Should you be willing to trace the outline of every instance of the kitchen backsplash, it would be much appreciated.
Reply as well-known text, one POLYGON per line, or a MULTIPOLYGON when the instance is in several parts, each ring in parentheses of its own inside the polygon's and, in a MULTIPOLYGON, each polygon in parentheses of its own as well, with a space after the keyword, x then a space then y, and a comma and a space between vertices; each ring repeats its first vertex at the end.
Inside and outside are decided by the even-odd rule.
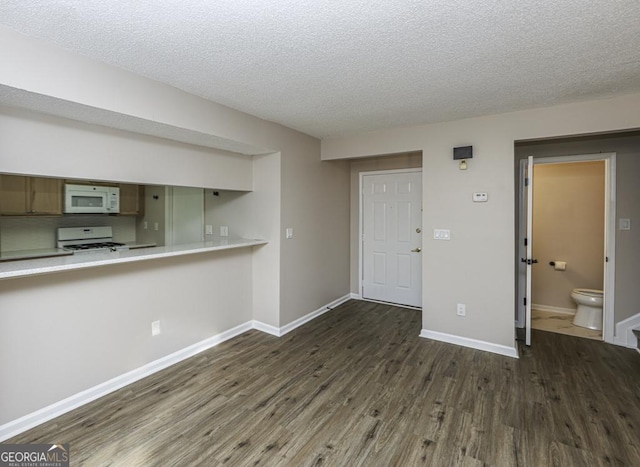
POLYGON ((0 251, 5 252, 12 251, 55 248, 57 240, 56 235, 58 227, 80 227, 111 226, 113 230, 113 241, 121 243, 132 242, 136 241, 136 218, 132 216, 78 215, 67 215, 60 217, 0 217, 0 251))

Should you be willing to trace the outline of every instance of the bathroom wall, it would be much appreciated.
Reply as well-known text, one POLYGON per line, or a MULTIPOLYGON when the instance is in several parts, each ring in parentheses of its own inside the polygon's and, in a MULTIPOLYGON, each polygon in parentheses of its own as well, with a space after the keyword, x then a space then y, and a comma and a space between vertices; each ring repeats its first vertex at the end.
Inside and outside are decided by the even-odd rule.
POLYGON ((533 268, 532 283, 532 304, 569 310, 575 309, 575 305, 570 297, 571 290, 577 287, 597 289, 603 289, 605 165, 604 161, 583 162, 554 164, 539 164, 534 167, 533 236, 533 256, 540 262, 533 268), (565 261, 567 265, 566 271, 558 271, 549 265, 549 261, 565 261))
POLYGON ((630 131, 623 133, 616 133, 519 143, 515 144, 516 166, 517 171, 518 160, 531 155, 535 157, 551 157, 576 154, 590 154, 604 152, 616 152, 616 189, 615 276, 614 319, 616 323, 640 313, 640 288, 637 283, 640 272, 640 205, 640 182, 640 131, 630 131), (620 230, 618 221, 622 218, 631 219, 631 230, 620 230))
POLYGON ((390 170, 422 167, 422 151, 414 151, 405 153, 355 159, 351 161, 350 170, 350 253, 350 289, 351 293, 360 293, 358 282, 359 276, 359 242, 358 238, 359 234, 359 176, 361 172, 365 172, 385 170, 390 170))

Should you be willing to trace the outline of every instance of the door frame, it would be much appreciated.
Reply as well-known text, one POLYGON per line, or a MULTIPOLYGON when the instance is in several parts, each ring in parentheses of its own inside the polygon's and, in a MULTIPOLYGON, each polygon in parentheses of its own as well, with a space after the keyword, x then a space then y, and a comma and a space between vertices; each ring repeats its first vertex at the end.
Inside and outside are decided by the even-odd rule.
MULTIPOLYGON (((604 242, 605 254, 603 284, 604 297, 603 320, 603 341, 607 343, 614 343, 614 334, 615 326, 614 317, 615 261, 616 207, 616 152, 605 153, 585 154, 546 157, 533 157, 533 165, 596 161, 605 161, 605 201, 604 242)), ((517 310, 516 327, 524 327, 525 320, 523 303, 525 284, 521 273, 520 258, 523 257, 524 239, 526 235, 526 200, 523 174, 528 161, 524 158, 520 160, 518 189, 519 193, 518 246, 518 255, 515 259, 518 265, 517 310)))
MULTIPOLYGON (((364 176, 377 175, 388 175, 402 173, 422 173, 422 167, 416 168, 396 169, 369 171, 363 171, 359 172, 358 203, 359 210, 358 225, 358 293, 361 300, 375 301, 363 298, 363 263, 364 259, 363 250, 363 231, 364 227, 363 222, 364 198, 363 194, 364 180, 364 176)), ((397 306, 413 309, 419 309, 412 306, 400 304, 394 304, 397 306)), ((424 213, 422 213, 421 223, 424 224, 424 213)), ((423 272, 423 261, 421 261, 421 272, 423 272)), ((424 228, 422 233, 424 241, 424 228)))

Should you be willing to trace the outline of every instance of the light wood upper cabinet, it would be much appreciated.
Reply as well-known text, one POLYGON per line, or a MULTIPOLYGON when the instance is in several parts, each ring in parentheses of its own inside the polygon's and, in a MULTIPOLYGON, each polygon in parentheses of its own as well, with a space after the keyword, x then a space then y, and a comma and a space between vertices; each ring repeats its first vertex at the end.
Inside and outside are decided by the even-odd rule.
POLYGON ((22 215, 27 214, 29 209, 27 204, 28 196, 28 177, 24 176, 0 175, 0 214, 7 215, 22 215))
POLYGON ((145 200, 144 193, 144 185, 128 184, 119 184, 120 192, 120 215, 135 215, 137 216, 144 215, 145 200))
POLYGON ((18 176, 14 175, 0 175, 0 214, 5 215, 62 215, 62 180, 53 178, 18 176))
POLYGON ((62 215, 62 179, 34 177, 29 177, 30 186, 29 193, 31 197, 30 202, 30 213, 37 215, 62 215))

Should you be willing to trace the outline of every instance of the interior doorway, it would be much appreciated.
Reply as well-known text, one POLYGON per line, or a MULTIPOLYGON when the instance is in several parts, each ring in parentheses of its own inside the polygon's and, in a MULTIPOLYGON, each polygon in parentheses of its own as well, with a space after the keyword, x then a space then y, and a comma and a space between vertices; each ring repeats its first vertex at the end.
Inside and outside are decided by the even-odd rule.
POLYGON ((521 159, 520 164, 519 190, 518 259, 518 301, 516 325, 525 329, 525 343, 531 345, 530 330, 535 328, 613 342, 613 306, 615 243, 615 153, 521 159), (595 330, 592 322, 587 329, 574 315, 577 306, 573 299, 573 290, 584 289, 603 290, 601 331, 595 330), (581 173, 588 178, 579 179, 581 173), (582 326, 574 326, 574 321, 582 326))
POLYGON ((422 169, 401 169, 361 173, 360 180, 360 250, 361 265, 360 270, 362 298, 420 308, 422 301, 422 169))

